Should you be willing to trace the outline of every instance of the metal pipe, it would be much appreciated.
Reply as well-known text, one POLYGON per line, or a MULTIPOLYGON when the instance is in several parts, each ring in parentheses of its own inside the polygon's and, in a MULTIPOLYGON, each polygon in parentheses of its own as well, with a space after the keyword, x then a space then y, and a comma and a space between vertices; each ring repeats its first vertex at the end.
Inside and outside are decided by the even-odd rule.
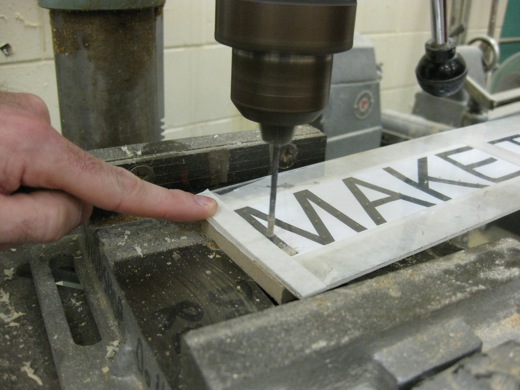
POLYGON ((446 0, 431 0, 431 4, 432 28, 432 35, 433 43, 438 46, 446 45, 448 38, 446 24, 446 0))
POLYGON ((508 37, 504 38, 500 38, 499 42, 497 43, 502 44, 513 44, 520 43, 520 37, 508 37))
POLYGON ((511 89, 493 94, 490 93, 481 86, 470 77, 467 77, 465 81, 465 87, 476 105, 474 108, 481 112, 486 112, 490 110, 520 101, 520 88, 511 89))
POLYGON ((445 124, 428 120, 416 115, 408 114, 386 109, 381 112, 381 119, 384 131, 387 133, 394 133, 405 139, 412 139, 430 135, 453 129, 453 127, 445 124))
POLYGON ((86 150, 157 141, 159 137, 163 112, 162 83, 162 42, 158 42, 163 28, 156 25, 162 22, 162 6, 165 0, 139 0, 132 2, 121 0, 98 1, 94 0, 40 0, 39 5, 50 9, 50 14, 58 89, 62 135, 86 150))
POLYGON ((470 0, 452 0, 451 6, 449 31, 457 46, 466 42, 471 2, 470 0))
POLYGON ((492 0, 490 15, 488 26, 487 35, 488 37, 493 38, 495 37, 496 25, 497 14, 498 12, 499 0, 492 0))

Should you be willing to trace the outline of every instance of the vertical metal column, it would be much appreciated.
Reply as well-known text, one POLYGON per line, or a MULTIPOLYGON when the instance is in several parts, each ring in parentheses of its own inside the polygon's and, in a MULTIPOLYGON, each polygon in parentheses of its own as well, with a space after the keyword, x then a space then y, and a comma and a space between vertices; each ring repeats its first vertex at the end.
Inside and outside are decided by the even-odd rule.
POLYGON ((91 149, 118 146, 131 143, 151 142, 159 140, 164 100, 162 65, 162 41, 157 38, 163 27, 156 25, 162 22, 162 10, 165 0, 138 0, 130 2, 123 0, 39 0, 39 6, 50 9, 62 131, 63 135, 84 149, 91 149))
POLYGON ((431 0, 432 35, 433 43, 438 46, 446 44, 448 39, 446 25, 446 0, 431 0))

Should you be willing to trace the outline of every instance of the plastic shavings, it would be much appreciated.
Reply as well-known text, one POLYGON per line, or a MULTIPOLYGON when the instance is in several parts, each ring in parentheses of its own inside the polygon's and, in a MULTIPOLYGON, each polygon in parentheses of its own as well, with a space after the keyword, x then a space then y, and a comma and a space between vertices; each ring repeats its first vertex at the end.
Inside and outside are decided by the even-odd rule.
POLYGON ((106 347, 107 351, 106 355, 105 356, 106 359, 113 359, 118 352, 120 343, 119 340, 116 340, 112 342, 106 347))
POLYGON ((6 276, 6 280, 12 280, 14 277, 14 268, 9 268, 11 269, 4 269, 4 275, 6 276))
POLYGON ((10 323, 16 319, 20 317, 25 315, 25 313, 19 312, 16 311, 9 300, 9 293, 7 293, 2 289, 0 289, 0 303, 2 303, 2 309, 6 308, 8 310, 5 312, 0 312, 0 318, 6 323, 10 323))
POLYGON ((134 245, 134 248, 138 254, 142 257, 144 257, 142 251, 141 247, 136 245, 135 247, 134 245))
POLYGON ((26 373, 28 377, 36 382, 39 386, 43 386, 43 383, 41 379, 38 375, 34 374, 34 370, 31 366, 31 362, 24 362, 24 364, 21 369, 21 371, 26 373))
POLYGON ((133 156, 133 154, 128 148, 128 146, 124 145, 126 146, 122 146, 121 149, 121 150, 127 154, 127 156, 133 156))

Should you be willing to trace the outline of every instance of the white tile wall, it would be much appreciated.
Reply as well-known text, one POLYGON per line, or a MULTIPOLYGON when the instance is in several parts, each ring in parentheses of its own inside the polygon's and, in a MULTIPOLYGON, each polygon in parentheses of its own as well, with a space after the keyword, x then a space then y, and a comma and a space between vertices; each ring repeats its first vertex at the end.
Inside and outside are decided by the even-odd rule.
POLYGON ((231 50, 227 47, 220 45, 207 45, 165 50, 165 90, 167 91, 165 99, 166 115, 166 128, 184 126, 197 122, 217 120, 236 115, 236 110, 230 102, 230 80, 231 50))
POLYGON ((0 39, 2 43, 9 42, 13 49, 13 55, 9 57, 2 56, 0 60, 0 64, 20 62, 23 61, 33 61, 42 59, 43 53, 42 42, 45 36, 43 29, 42 11, 36 6, 34 1, 2 0, 0 11, 0 39))
MULTIPOLYGON (((215 42, 213 35, 215 4, 214 0, 167 0, 164 8, 165 54, 165 138, 171 138, 236 131, 254 128, 255 124, 242 118, 230 101, 230 49, 215 42)), ((410 113, 414 95, 418 88, 415 79, 414 69, 423 52, 423 47, 430 34, 429 0, 359 0, 355 30, 370 37, 374 44, 378 63, 382 64, 383 76, 381 87, 382 107, 410 113)), ((0 88, 4 90, 34 92, 48 103, 53 123, 59 130, 59 118, 55 77, 52 56, 52 43, 48 11, 39 8, 36 0, 0 0, 0 44, 9 42, 14 50, 12 56, 7 57, 0 53, 0 88)), ((491 2, 487 0, 473 0, 468 38, 486 33, 491 2)), ((507 1, 501 0, 497 22, 499 28, 506 8, 507 1)))
POLYGON ((189 46, 199 46, 203 45, 216 44, 214 37, 214 26, 215 4, 215 0, 167 0, 164 7, 165 48, 189 46))

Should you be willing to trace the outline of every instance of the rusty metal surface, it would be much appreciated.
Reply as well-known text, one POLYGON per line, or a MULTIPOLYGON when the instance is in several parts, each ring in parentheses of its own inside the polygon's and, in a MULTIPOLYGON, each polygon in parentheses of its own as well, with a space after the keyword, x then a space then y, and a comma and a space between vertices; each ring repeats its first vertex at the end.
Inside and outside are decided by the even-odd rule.
MULTIPOLYGON (((58 244, 45 247, 55 253, 54 282, 59 282, 60 299, 77 349, 100 341, 96 332, 84 331, 92 321, 84 311, 86 298, 76 288, 66 291, 65 284, 76 284, 74 277, 68 277, 70 256, 78 258, 75 264, 96 275, 105 296, 93 305, 111 309, 125 342, 103 354, 105 371, 88 371, 93 375, 135 378, 125 384, 124 388, 238 388, 265 388, 283 383, 286 388, 352 388, 356 385, 384 389, 408 388, 445 367, 447 362, 434 359, 438 356, 458 359, 480 347, 485 354, 508 340, 520 340, 519 254, 520 244, 515 239, 492 243, 468 251, 450 241, 368 275, 356 282, 311 299, 275 307, 243 273, 235 267, 217 246, 200 233, 196 224, 177 224, 117 215, 94 219, 87 229, 88 245, 80 250, 83 235, 76 232, 58 244), (448 342, 450 333, 458 335, 455 343, 448 342), (184 358, 184 366, 179 366, 179 350, 184 358), (112 359, 119 360, 119 366, 112 365, 112 359)), ((49 305, 38 301, 28 261, 46 248, 28 246, 0 253, 0 340, 0 383, 10 389, 42 388, 55 389, 59 387, 58 376, 39 305, 49 305)), ((228 180, 243 167, 250 178, 255 172, 252 161, 242 164, 235 160, 269 155, 254 143, 263 144, 257 131, 255 141, 235 135, 116 148, 94 151, 109 160, 145 176, 151 172, 141 166, 173 170, 175 165, 197 167, 196 153, 204 166, 201 182, 228 180), (214 153, 211 164, 202 158, 206 153, 214 153), (222 170, 219 165, 230 161, 229 170, 222 170)), ((296 166, 315 154, 316 145, 324 145, 324 138, 311 131, 305 151, 299 145, 296 166)), ((490 352, 494 367, 503 373, 518 368, 502 353, 500 362, 490 352)), ((518 235, 518 214, 513 214, 496 224, 518 235)), ((458 373, 479 372, 466 363, 458 373)), ((194 177, 189 177, 178 185, 193 185, 194 177)), ((158 183, 169 182, 169 176, 161 177, 159 169, 158 183)), ((287 150, 287 159, 294 158, 295 150, 287 150)), ((517 349, 506 349, 507 354, 516 353, 517 349)), ((480 234, 493 232, 491 226, 480 234)))
POLYGON ((392 272, 322 294, 316 297, 286 304, 247 317, 247 326, 239 318, 190 332, 184 338, 183 369, 186 389, 253 389, 274 388, 323 389, 354 388, 407 389, 452 363, 451 357, 461 358, 479 349, 481 344, 484 351, 510 340, 520 341, 520 243, 514 240, 503 240, 392 272), (441 364, 434 356, 448 357, 441 364), (458 335, 458 342, 449 341, 454 334, 458 335))
MULTIPOLYGON (((262 141, 259 130, 248 131, 182 139, 145 144, 138 144, 90 151, 93 155, 113 164, 132 171, 139 176, 164 187, 175 188, 196 192, 242 183, 268 175, 270 167, 268 144, 262 141)), ((323 161, 325 157, 326 137, 322 132, 310 126, 300 126, 296 129, 293 142, 282 147, 280 164, 282 170, 292 169, 323 161)))
POLYGON ((147 9, 120 11, 93 11, 85 12, 54 10, 50 12, 60 108, 61 124, 63 135, 84 149, 102 148, 140 142, 151 142, 159 140, 160 123, 158 102, 159 98, 158 86, 161 76, 157 74, 158 49, 156 41, 156 23, 163 9, 145 8, 147 9))
MULTIPOLYGON (((172 388, 178 388, 180 379, 180 351, 182 335, 191 330, 263 310, 274 305, 252 280, 242 271, 210 240, 202 234, 198 224, 177 224, 153 220, 135 220, 117 227, 105 222, 91 227, 89 233, 89 252, 99 273, 105 281, 104 285, 111 302, 120 302, 113 305, 117 310, 119 325, 127 330, 127 345, 136 352, 137 367, 146 367, 152 378, 161 377, 160 382, 167 381, 172 388), (139 350, 149 349, 150 353, 139 360, 139 350)), ((139 373, 146 382, 145 368, 139 373)))
MULTIPOLYGON (((182 371, 185 388, 226 388, 221 379, 240 388, 256 383, 261 389, 285 381, 287 388, 322 388, 353 387, 356 383, 383 389, 405 388, 445 367, 447 363, 427 357, 449 356, 462 357, 478 348, 481 340, 483 352, 503 343, 520 338, 519 258, 520 244, 511 239, 465 251, 447 242, 367 276, 363 280, 308 300, 268 309, 270 303, 261 296, 249 294, 255 287, 244 281, 218 247, 197 232, 197 225, 179 225, 159 221, 130 218, 116 218, 90 225, 90 254, 78 263, 95 269, 106 295, 106 299, 126 337, 118 350, 128 358, 122 372, 140 379, 126 384, 126 389, 140 383, 146 387, 147 377, 151 387, 167 378, 172 388, 179 388, 178 348, 187 361, 197 360, 196 366, 185 365, 182 371), (207 377, 210 361, 215 361, 214 372, 221 376, 207 377), (445 338, 449 333, 458 335, 454 343, 447 342, 445 338), (165 376, 153 370, 157 361, 165 376), (263 309, 261 313, 244 316, 249 311, 263 309), (133 320, 136 327, 128 326, 133 320)), ((2 314, 24 313, 10 323, 3 321, 0 331, 2 337, 0 379, 12 389, 39 388, 56 389, 58 382, 27 262, 35 248, 0 253, 4 273, 0 288, 11 296, 0 303, 2 314), (35 372, 21 370, 27 361, 35 372)), ((66 311, 79 312, 79 298, 74 295, 62 297, 66 311)), ((60 244, 63 251, 78 257, 77 240, 72 237, 60 244)), ((71 326, 81 329, 82 313, 71 326)), ((505 371, 516 365, 493 363, 505 371)), ((107 375, 115 374, 111 365, 107 375)))
POLYGON ((0 337, 2 341, 0 347, 0 382, 3 388, 14 389, 28 389, 32 388, 55 389, 59 387, 59 383, 46 332, 29 264, 32 246, 25 246, 0 253, 0 337))
POLYGON ((160 6, 164 5, 165 0, 38 0, 38 5, 41 7, 50 9, 71 10, 81 11, 104 10, 114 10, 137 9, 160 6))
POLYGON ((357 2, 353 0, 345 0, 325 1, 319 0, 271 1, 217 0, 216 5, 216 40, 222 43, 235 48, 260 52, 279 52, 315 55, 321 55, 348 50, 352 46, 357 2), (245 18, 249 23, 243 23, 245 18))

